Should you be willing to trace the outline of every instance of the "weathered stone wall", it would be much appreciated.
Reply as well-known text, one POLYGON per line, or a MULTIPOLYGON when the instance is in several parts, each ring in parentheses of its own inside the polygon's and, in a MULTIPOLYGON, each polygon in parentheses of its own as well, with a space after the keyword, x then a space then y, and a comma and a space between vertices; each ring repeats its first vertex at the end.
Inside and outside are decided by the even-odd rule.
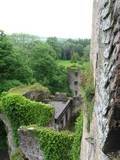
POLYGON ((8 149, 9 155, 10 155, 14 154, 16 149, 16 146, 14 142, 13 136, 13 132, 11 124, 9 120, 6 115, 5 115, 1 113, 0 114, 0 120, 4 123, 7 134, 7 138, 9 150, 8 149))
POLYGON ((68 68, 68 76, 69 86, 71 90, 74 97, 79 97, 80 95, 80 87, 81 79, 80 72, 79 68, 77 69, 68 68))
MULTIPOLYGON (((95 104, 93 116, 93 120, 91 126, 91 131, 89 134, 85 129, 82 142, 86 141, 86 148, 82 147, 81 154, 81 160, 115 160, 113 159, 120 160, 120 0, 94 0, 94 9, 93 28, 92 47, 91 56, 93 61, 95 81, 96 89, 95 104), (91 142, 92 139, 92 144, 91 142)), ((85 123, 84 126, 85 128, 85 123)))
POLYGON ((40 149, 40 146, 35 136, 33 136, 33 134, 34 128, 31 127, 27 129, 21 127, 19 130, 20 148, 22 152, 25 156, 27 159, 32 160, 43 160, 44 158, 43 153, 40 149))

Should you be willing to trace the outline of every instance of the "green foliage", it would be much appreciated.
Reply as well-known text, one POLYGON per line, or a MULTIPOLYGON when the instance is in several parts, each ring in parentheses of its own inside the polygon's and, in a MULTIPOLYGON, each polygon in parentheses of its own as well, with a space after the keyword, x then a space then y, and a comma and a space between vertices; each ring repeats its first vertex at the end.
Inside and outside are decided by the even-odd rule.
POLYGON ((83 130, 83 116, 82 111, 77 119, 75 126, 75 134, 73 143, 72 148, 71 154, 72 152, 71 156, 72 154, 72 160, 79 160, 80 154, 80 148, 82 136, 83 130))
POLYGON ((77 63, 78 59, 79 61, 79 56, 77 52, 73 52, 71 59, 72 64, 73 63, 77 63))
POLYGON ((33 71, 34 76, 38 82, 39 81, 42 84, 48 87, 52 93, 56 92, 57 91, 59 92, 68 91, 68 89, 67 74, 64 68, 57 65, 55 61, 54 52, 51 51, 48 47, 48 45, 41 43, 39 43, 34 46, 33 51, 31 57, 31 64, 33 71), (64 87, 63 85, 64 83, 64 87))
POLYGON ((89 132, 90 129, 90 123, 92 119, 93 108, 94 104, 94 91, 95 93, 94 82, 93 78, 92 69, 90 63, 85 63, 85 65, 83 65, 82 72, 82 77, 81 90, 81 94, 83 98, 86 108, 85 111, 86 109, 87 115, 87 128, 89 132))
POLYGON ((0 30, 0 81, 4 80, 2 79, 7 79, 8 77, 9 71, 10 73, 10 68, 9 68, 12 61, 12 46, 7 37, 2 30, 1 32, 0 30))
POLYGON ((13 47, 9 39, 4 33, 5 32, 0 31, 0 80, 3 84, 5 80, 18 80, 22 82, 27 83, 29 80, 30 82, 31 76, 32 78, 32 73, 26 62, 26 58, 22 58, 16 51, 13 47))
POLYGON ((2 104, 2 112, 5 113, 11 122, 13 129, 14 133, 14 137, 17 143, 18 138, 17 131, 18 128, 22 125, 38 124, 38 126, 44 126, 48 124, 51 119, 53 115, 54 110, 53 109, 50 105, 45 104, 32 101, 29 100, 24 97, 19 95, 9 94, 5 96, 4 96, 1 98, 2 104))
POLYGON ((74 135, 69 133, 70 132, 58 132, 48 128, 41 128, 35 127, 35 130, 33 131, 34 135, 38 138, 38 141, 40 145, 40 148, 43 150, 44 154, 45 160, 71 160, 71 150, 74 137, 74 135))
POLYGON ((50 37, 47 39, 47 43, 51 46, 52 46, 53 50, 54 49, 56 53, 56 57, 59 58, 61 57, 62 48, 61 44, 56 37, 50 37))
POLYGON ((88 44, 83 50, 83 52, 84 58, 88 60, 89 59, 90 51, 90 44, 88 44))
POLYGON ((28 45, 36 41, 40 40, 40 37, 32 35, 21 33, 14 33, 11 35, 9 35, 9 38, 14 46, 16 46, 20 48, 22 47, 23 48, 27 48, 30 46, 28 45))
POLYGON ((24 83, 28 83, 32 81, 33 73, 32 74, 32 69, 30 67, 28 58, 25 53, 27 51, 20 49, 15 49, 14 47, 13 52, 13 65, 12 63, 13 67, 11 68, 15 67, 15 70, 11 72, 10 79, 14 79, 15 78, 19 80, 24 83))
POLYGON ((77 52, 79 56, 79 58, 84 57, 84 48, 86 48, 86 46, 90 44, 90 40, 86 39, 82 39, 84 40, 80 39, 76 40, 68 39, 65 41, 64 40, 62 52, 61 55, 62 55, 62 59, 67 60, 71 60, 72 56, 73 51, 74 52, 77 52))
POLYGON ((71 70, 78 71, 80 68, 79 64, 75 63, 71 63, 73 64, 69 66, 68 69, 69 70, 70 69, 71 70))
POLYGON ((34 77, 35 77, 37 81, 39 81, 43 84, 47 84, 48 86, 50 78, 53 76, 55 68, 56 68, 56 65, 54 59, 54 53, 50 50, 46 44, 42 43, 37 43, 33 48, 31 56, 31 66, 33 71, 34 77))
POLYGON ((16 87, 12 88, 7 92, 12 93, 23 95, 28 92, 35 91, 44 92, 45 94, 49 94, 50 92, 48 88, 43 86, 42 85, 38 83, 35 83, 31 85, 20 85, 16 87))
POLYGON ((12 88, 23 84, 19 81, 17 80, 5 80, 1 82, 0 85, 0 92, 5 91, 7 91, 12 88))
POLYGON ((70 91, 68 90, 70 90, 69 87, 67 75, 67 71, 64 67, 60 66, 58 66, 60 67, 56 66, 54 73, 51 79, 50 78, 49 87, 52 93, 59 92, 66 92, 68 95, 70 91))
POLYGON ((12 156, 11 154, 10 160, 25 160, 25 158, 21 151, 19 150, 21 149, 16 149, 16 151, 12 156))

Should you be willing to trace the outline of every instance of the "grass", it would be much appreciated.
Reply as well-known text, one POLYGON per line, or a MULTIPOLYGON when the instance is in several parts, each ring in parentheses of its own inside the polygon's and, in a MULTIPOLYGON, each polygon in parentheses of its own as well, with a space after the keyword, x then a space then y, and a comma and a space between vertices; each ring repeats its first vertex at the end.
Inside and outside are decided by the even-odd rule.
POLYGON ((77 63, 73 63, 69 60, 58 60, 56 61, 59 66, 61 66, 65 67, 65 69, 69 68, 70 67, 73 69, 77 67, 81 68, 79 69, 82 70, 86 70, 86 68, 89 64, 89 61, 85 61, 81 59, 81 61, 80 59, 77 63))
POLYGON ((57 64, 60 66, 62 66, 66 68, 70 66, 72 65, 70 64, 72 64, 70 60, 57 60, 57 64))

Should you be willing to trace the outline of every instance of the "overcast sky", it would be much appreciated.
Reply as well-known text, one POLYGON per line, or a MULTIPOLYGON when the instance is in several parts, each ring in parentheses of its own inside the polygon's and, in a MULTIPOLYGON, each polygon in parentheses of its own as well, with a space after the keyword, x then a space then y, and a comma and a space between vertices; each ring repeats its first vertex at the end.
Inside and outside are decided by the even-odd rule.
POLYGON ((89 38, 91 35, 92 12, 92 1, 94 0, 0 0, 0 29, 4 30, 5 32, 10 33, 20 32, 34 34, 43 37, 55 36, 65 38, 89 38))

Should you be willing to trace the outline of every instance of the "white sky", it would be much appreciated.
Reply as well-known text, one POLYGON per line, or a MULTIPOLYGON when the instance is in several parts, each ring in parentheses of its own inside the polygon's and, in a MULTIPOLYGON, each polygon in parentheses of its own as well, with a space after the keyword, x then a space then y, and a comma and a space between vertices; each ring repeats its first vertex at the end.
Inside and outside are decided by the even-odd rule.
POLYGON ((4 30, 5 32, 10 33, 20 32, 33 34, 38 35, 42 37, 55 36, 65 38, 89 38, 91 35, 92 10, 92 1, 94 0, 0 0, 0 29, 4 30))

